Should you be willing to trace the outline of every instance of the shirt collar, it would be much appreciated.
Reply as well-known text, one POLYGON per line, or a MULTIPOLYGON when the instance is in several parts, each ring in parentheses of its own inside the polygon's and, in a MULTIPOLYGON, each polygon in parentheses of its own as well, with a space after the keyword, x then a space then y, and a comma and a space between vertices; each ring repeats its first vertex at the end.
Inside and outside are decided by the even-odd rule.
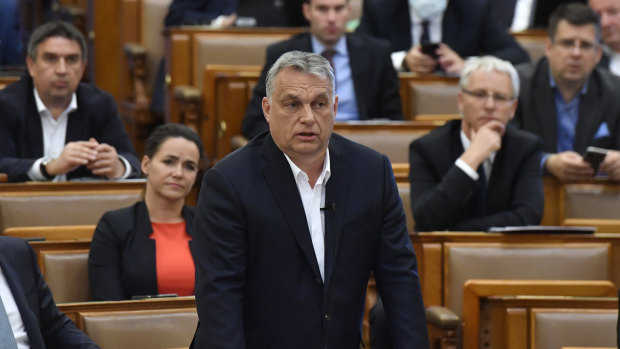
MULTIPOLYGON (((41 99, 36 88, 33 88, 34 92, 35 101, 39 114, 46 111, 49 112, 48 108, 45 105, 41 99)), ((69 113, 74 111, 77 110, 77 100, 75 91, 72 95, 71 100, 67 108, 63 113, 69 113)))
MULTIPOLYGON (((316 183, 320 183, 324 186, 326 184, 331 175, 331 168, 330 161, 329 148, 326 153, 321 173, 316 183)), ((288 162, 290 166, 295 179, 302 173, 307 176, 307 174, 300 169, 288 156, 285 152, 284 155, 288 162)))
MULTIPOLYGON (((336 52, 336 53, 341 55, 348 56, 348 52, 346 42, 346 35, 343 35, 336 44, 333 48, 336 52)), ((311 40, 313 51, 314 53, 321 54, 325 51, 325 47, 316 37, 312 35, 311 40)))

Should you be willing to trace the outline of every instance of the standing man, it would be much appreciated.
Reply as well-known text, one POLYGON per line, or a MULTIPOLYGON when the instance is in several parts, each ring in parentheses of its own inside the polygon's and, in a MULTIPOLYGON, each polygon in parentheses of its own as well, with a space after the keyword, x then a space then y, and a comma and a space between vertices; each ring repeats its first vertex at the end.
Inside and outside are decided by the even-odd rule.
POLYGON ((602 40, 604 44, 603 53, 599 66, 609 70, 616 75, 620 75, 620 0, 590 0, 589 3, 590 7, 599 15, 602 32, 602 40))
POLYGON ((266 61, 259 81, 255 87, 243 121, 242 130, 245 138, 251 138, 267 130, 268 126, 262 111, 261 102, 265 94, 265 80, 268 70, 283 53, 296 50, 321 54, 329 59, 335 70, 336 82, 336 93, 339 97, 339 112, 336 120, 366 120, 376 118, 385 118, 395 120, 403 120, 398 78, 391 65, 389 44, 383 40, 355 34, 346 34, 346 23, 349 19, 351 11, 350 0, 304 0, 303 12, 310 25, 310 33, 299 34, 288 40, 269 46, 267 50, 266 61))
POLYGON ((196 298, 200 323, 194 339, 194 348, 359 348, 365 293, 370 273, 374 273, 396 344, 404 348, 428 348, 427 330, 414 251, 408 236, 403 209, 388 158, 332 133, 335 117, 339 109, 339 97, 335 95, 333 71, 328 61, 319 55, 294 51, 282 55, 269 70, 266 81, 267 96, 261 102, 270 131, 255 138, 243 148, 220 161, 206 174, 200 196, 192 246, 197 268, 196 298))
POLYGON ((50 291, 41 274, 37 264, 37 256, 32 248, 24 239, 0 236, 0 316, 0 347, 5 348, 90 349, 100 348, 74 325, 72 321, 59 311, 54 302, 50 291))
POLYGON ((582 155, 589 145, 610 150, 598 170, 606 172, 612 180, 620 179, 620 102, 618 95, 620 89, 620 80, 604 69, 595 68, 601 57, 602 51, 600 40, 601 30, 597 14, 585 4, 573 3, 560 6, 551 15, 545 47, 545 56, 536 63, 519 67, 518 71, 521 79, 521 95, 513 123, 518 127, 536 134, 543 140, 543 154, 541 165, 545 171, 553 175, 562 181, 582 181, 592 179, 597 170, 591 167, 589 163, 583 160, 582 155))
POLYGON ((86 44, 83 36, 73 25, 61 21, 47 22, 32 33, 28 46, 27 67, 30 76, 8 86, 0 94, 0 173, 7 173, 10 182, 51 180, 58 181, 82 177, 98 177, 112 179, 122 179, 139 174, 139 163, 119 115, 113 97, 91 85, 80 83, 86 64, 86 44))
POLYGON ((362 17, 357 32, 389 40, 392 45, 392 58, 394 67, 400 70, 427 73, 442 70, 449 74, 460 75, 466 57, 484 54, 495 56, 515 64, 529 61, 529 57, 493 14, 490 0, 364 0, 362 17), (441 43, 438 49, 423 52, 422 45, 432 43, 441 43))

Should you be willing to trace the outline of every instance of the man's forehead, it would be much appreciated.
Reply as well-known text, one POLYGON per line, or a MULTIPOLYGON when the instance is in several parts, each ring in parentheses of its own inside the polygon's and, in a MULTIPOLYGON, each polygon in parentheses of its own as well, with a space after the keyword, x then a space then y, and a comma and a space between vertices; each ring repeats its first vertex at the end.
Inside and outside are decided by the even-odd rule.
POLYGON ((38 51, 43 52, 49 53, 66 54, 81 54, 81 49, 79 43, 73 40, 58 36, 54 36, 45 39, 39 43, 38 47, 38 51))
POLYGON ((309 73, 292 70, 284 70, 276 77, 276 91, 280 90, 280 93, 288 95, 311 94, 313 95, 328 94, 328 81, 317 76, 309 73))
POLYGON ((562 36, 578 36, 582 37, 587 36, 592 36, 592 40, 595 40, 596 33, 596 29, 595 25, 591 23, 580 25, 575 25, 563 19, 558 24, 557 29, 555 34, 555 38, 558 38, 562 36))

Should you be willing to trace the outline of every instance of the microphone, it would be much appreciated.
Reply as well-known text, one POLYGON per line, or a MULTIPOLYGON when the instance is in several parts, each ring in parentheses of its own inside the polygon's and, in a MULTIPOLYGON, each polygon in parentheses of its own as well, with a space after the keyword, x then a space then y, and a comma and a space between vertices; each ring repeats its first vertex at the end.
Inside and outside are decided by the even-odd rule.
POLYGON ((335 212, 336 210, 336 202, 326 203, 325 207, 320 208, 321 211, 330 211, 335 212))

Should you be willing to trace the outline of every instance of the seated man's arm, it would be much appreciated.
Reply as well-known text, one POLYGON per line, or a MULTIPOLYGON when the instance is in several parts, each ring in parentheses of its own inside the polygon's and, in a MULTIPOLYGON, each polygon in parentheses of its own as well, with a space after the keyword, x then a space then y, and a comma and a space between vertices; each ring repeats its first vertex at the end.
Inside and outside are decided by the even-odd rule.
POLYGON ((194 338, 195 348, 245 348, 245 335, 243 313, 244 295, 248 257, 247 226, 239 196, 232 184, 218 168, 213 168, 206 173, 198 204, 194 224, 195 233, 190 247, 196 263, 196 283, 195 290, 197 307, 200 323, 194 338))
POLYGON ((384 305, 395 348, 428 348, 429 344, 424 306, 422 297, 415 253, 406 228, 406 219, 393 175, 389 161, 384 155, 383 184, 384 191, 382 219, 380 230, 378 251, 373 271, 377 285, 378 290, 384 305))
POLYGON ((494 56, 508 61, 516 66, 517 64, 529 62, 530 60, 528 53, 523 49, 509 32, 502 26, 501 22, 492 15, 490 10, 490 6, 487 6, 488 13, 482 17, 484 21, 480 35, 481 45, 481 54, 494 56))
MULTIPOLYGON (((563 182, 574 182, 591 180, 595 174, 595 170, 591 168, 590 164, 583 160, 583 157, 579 154, 573 151, 565 151, 563 152, 550 154, 544 164, 544 168, 550 173, 563 182)), ((606 166, 611 166, 612 161, 611 157, 606 166)))
POLYGON ((380 67, 380 79, 378 89, 377 103, 375 104, 379 109, 376 115, 370 115, 370 117, 375 117, 388 118, 392 120, 403 120, 401 100, 399 92, 399 81, 395 69, 393 68, 388 46, 385 47, 385 53, 380 55, 378 54, 381 60, 380 67))

